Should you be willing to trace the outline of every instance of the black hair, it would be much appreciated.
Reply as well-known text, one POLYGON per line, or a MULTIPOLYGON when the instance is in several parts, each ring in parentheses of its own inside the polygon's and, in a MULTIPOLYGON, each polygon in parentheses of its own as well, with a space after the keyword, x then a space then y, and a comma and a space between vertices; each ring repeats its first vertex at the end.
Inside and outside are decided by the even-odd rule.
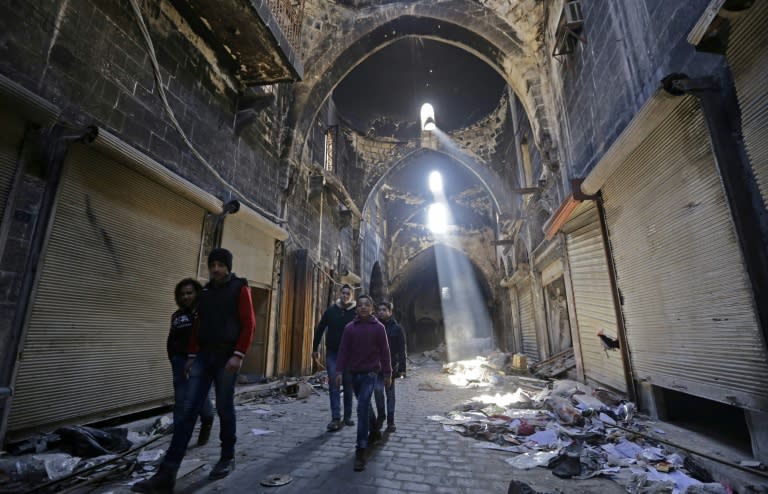
POLYGON ((362 294, 357 297, 357 300, 358 304, 360 300, 364 298, 369 300, 373 306, 376 306, 375 302, 372 298, 372 297, 366 294, 362 294))
POLYGON ((190 285, 194 288, 197 297, 199 297, 202 290, 202 285, 196 280, 192 278, 185 278, 178 282, 175 288, 174 294, 175 296, 175 302, 180 309, 182 306, 180 298, 181 291, 183 287, 190 285))
POLYGON ((345 283, 345 284, 342 285, 340 290, 348 289, 352 292, 354 292, 353 287, 352 289, 351 285, 345 283))
POLYGON ((385 306, 389 311, 392 311, 393 309, 393 305, 391 302, 387 301, 382 301, 377 304, 377 308, 381 306, 385 306))

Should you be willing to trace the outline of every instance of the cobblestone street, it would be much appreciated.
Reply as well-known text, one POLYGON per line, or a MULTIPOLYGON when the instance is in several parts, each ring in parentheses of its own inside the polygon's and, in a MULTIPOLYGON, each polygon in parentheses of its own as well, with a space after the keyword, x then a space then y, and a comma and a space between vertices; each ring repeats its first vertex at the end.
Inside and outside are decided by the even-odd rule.
MULTIPOLYGON (((267 413, 255 402, 238 407, 237 467, 234 473, 223 480, 212 482, 207 479, 208 471, 218 458, 218 440, 203 448, 191 448, 186 456, 193 466, 197 458, 205 466, 185 475, 182 467, 176 493, 236 492, 303 493, 506 493, 510 480, 516 477, 540 491, 560 489, 563 493, 619 493, 624 491, 612 481, 602 478, 580 481, 558 479, 548 469, 516 470, 503 460, 512 457, 511 453, 475 448, 480 442, 443 429, 441 424, 425 419, 429 415, 444 414, 463 401, 483 393, 482 389, 467 389, 454 387, 436 363, 425 367, 410 369, 408 378, 397 381, 397 430, 371 449, 366 470, 360 473, 353 471, 355 427, 346 427, 335 433, 325 432, 330 417, 327 393, 320 392, 304 400, 267 406, 273 413, 267 413), (259 483, 273 474, 286 474, 294 480, 282 487, 264 487, 259 483), (418 390, 422 382, 442 391, 418 390), (253 435, 252 429, 274 431, 264 435, 253 435)), ((129 492, 124 484, 100 487, 98 493, 129 492)), ((219 432, 215 427, 213 437, 219 432)))

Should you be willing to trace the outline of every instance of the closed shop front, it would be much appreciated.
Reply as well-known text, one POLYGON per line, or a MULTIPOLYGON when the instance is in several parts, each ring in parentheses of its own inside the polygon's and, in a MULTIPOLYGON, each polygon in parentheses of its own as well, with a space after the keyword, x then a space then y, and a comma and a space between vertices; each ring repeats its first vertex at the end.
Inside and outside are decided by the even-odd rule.
POLYGON ((604 246, 597 209, 593 201, 581 202, 572 214, 570 220, 563 229, 566 233, 568 256, 578 333, 573 336, 579 338, 581 355, 585 377, 590 382, 610 387, 619 391, 626 392, 626 386, 621 351, 605 351, 597 334, 601 330, 607 337, 617 338, 618 328, 604 246))
POLYGON ((529 362, 534 362, 539 360, 539 353, 537 341, 537 334, 534 309, 533 286, 532 281, 526 281, 518 285, 518 297, 520 316, 520 323, 522 338, 523 353, 527 356, 529 362))
POLYGON ((16 169, 20 151, 24 135, 24 122, 19 118, 6 113, 0 112, 0 219, 2 219, 4 214, 16 169))
POLYGON ((256 319, 256 325, 253 342, 243 362, 241 373, 248 375, 265 376, 267 369, 267 350, 270 332, 270 308, 272 297, 275 241, 287 239, 287 233, 281 229, 258 220, 257 214, 242 205, 239 213, 226 217, 223 230, 221 245, 233 253, 233 270, 238 276, 246 278, 250 285, 256 319))
POLYGON ((768 90, 768 32, 768 2, 757 2, 730 21, 732 25, 726 55, 731 68, 742 117, 742 133, 746 150, 759 186, 764 205, 768 206, 768 101, 766 97, 768 90))
POLYGON ((172 400, 171 372, 164 347, 171 314, 176 308, 173 296, 174 285, 182 278, 195 276, 199 260, 204 209, 156 182, 91 148, 78 145, 71 148, 65 166, 49 239, 23 345, 9 422, 9 433, 17 435, 32 429, 49 429, 66 422, 83 422, 148 408, 172 400))
POLYGON ((765 344, 757 324, 751 288, 699 106, 692 97, 686 97, 671 113, 626 159, 608 179, 603 188, 605 211, 623 309, 634 375, 637 380, 717 401, 755 410, 768 410, 768 364, 765 344))

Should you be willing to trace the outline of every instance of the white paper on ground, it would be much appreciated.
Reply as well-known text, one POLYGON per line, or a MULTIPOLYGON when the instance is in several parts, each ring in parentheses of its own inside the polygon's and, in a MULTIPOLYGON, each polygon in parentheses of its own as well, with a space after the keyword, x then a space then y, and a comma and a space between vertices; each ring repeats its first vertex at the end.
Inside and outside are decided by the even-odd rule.
POLYGON ((558 455, 556 451, 544 452, 526 453, 504 460, 509 464, 515 468, 522 469, 529 469, 548 464, 551 459, 558 455))
POLYGON ((269 434, 273 433, 275 431, 253 428, 255 429, 251 429, 252 434, 255 436, 257 436, 269 434))
POLYGON ((532 441, 540 445, 550 445, 556 443, 558 439, 558 435, 553 429, 547 429, 542 431, 538 431, 527 437, 528 441, 532 441))

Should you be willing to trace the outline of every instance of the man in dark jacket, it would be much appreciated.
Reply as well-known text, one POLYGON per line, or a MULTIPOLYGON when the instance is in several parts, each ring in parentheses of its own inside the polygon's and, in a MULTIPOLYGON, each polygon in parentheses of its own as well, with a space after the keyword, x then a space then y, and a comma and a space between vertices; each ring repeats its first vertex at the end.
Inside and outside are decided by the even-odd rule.
POLYGON ((171 444, 157 473, 149 479, 131 486, 133 491, 152 494, 171 493, 174 487, 176 474, 183 459, 198 415, 212 383, 216 389, 216 406, 220 422, 221 457, 209 474, 210 479, 220 479, 231 473, 235 469, 234 450, 236 439, 236 422, 234 406, 234 388, 243 357, 250 347, 255 327, 255 319, 250 290, 246 280, 235 276, 232 272, 232 254, 225 249, 217 248, 212 250, 208 257, 210 280, 201 293, 198 304, 198 317, 193 328, 187 364, 189 370, 188 393, 183 410, 181 423, 175 425, 171 444))
MULTIPOLYGON (((340 406, 341 396, 340 388, 335 382, 337 355, 345 326, 354 319, 356 312, 356 303, 352 298, 352 287, 345 283, 341 288, 339 299, 325 311, 315 330, 313 344, 313 359, 318 360, 319 356, 318 347, 325 332, 326 364, 328 377, 329 395, 332 419, 326 428, 330 431, 337 431, 342 427, 340 406)), ((347 372, 343 378, 344 396, 344 425, 354 425, 352 418, 352 401, 353 395, 351 377, 347 372)))
POLYGON ((404 330, 392 315, 393 306, 392 302, 380 302, 377 307, 378 320, 383 323, 386 330, 391 357, 391 363, 393 371, 393 377, 392 384, 388 387, 383 386, 383 379, 379 379, 374 394, 378 417, 376 425, 378 430, 384 424, 385 410, 385 394, 386 396, 386 419, 387 425, 386 432, 391 433, 397 431, 394 423, 395 403, 395 377, 405 377, 406 371, 406 340, 404 330))

